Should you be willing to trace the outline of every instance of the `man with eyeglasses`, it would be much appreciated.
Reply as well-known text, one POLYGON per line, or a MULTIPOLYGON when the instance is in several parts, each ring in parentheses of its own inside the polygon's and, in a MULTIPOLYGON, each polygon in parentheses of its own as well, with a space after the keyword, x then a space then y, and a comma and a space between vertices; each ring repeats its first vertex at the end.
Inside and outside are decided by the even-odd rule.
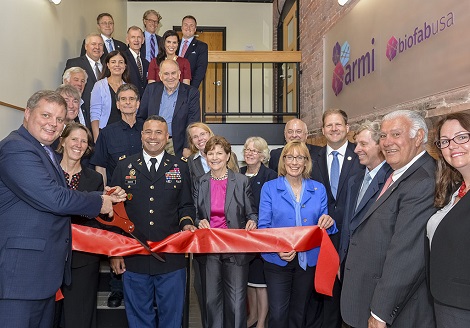
POLYGON ((396 327, 435 327, 433 308, 431 301, 431 296, 426 284, 425 253, 425 233, 427 221, 436 210, 433 205, 435 186, 435 161, 425 150, 428 132, 425 120, 418 112, 407 110, 399 110, 386 115, 381 121, 380 145, 386 161, 394 171, 387 180, 379 196, 350 236, 350 244, 345 266, 341 298, 341 312, 346 323, 353 327, 371 327, 375 328, 396 327))
POLYGON ((157 33, 162 16, 156 11, 151 9, 144 12, 143 16, 144 34, 145 41, 141 48, 141 52, 145 55, 146 60, 150 63, 152 59, 156 57, 158 53, 158 46, 160 42, 161 37, 157 33))
MULTIPOLYGON (((103 62, 107 54, 112 51, 117 50, 125 51, 127 48, 126 44, 111 37, 114 31, 114 21, 112 15, 108 13, 100 13, 97 17, 97 28, 100 33, 104 43, 104 51, 101 57, 101 62, 103 62)), ((82 46, 80 55, 82 56, 86 53, 85 46, 85 41, 84 39, 82 46)))
MULTIPOLYGON (((339 232, 330 237, 337 250, 339 249, 344 214, 347 197, 347 183, 350 177, 364 170, 364 166, 360 164, 358 155, 354 153, 355 144, 348 141, 347 137, 349 132, 348 117, 346 113, 340 109, 328 109, 323 113, 322 120, 322 132, 326 139, 327 143, 318 153, 315 160, 313 160, 312 179, 321 182, 326 188, 328 199, 328 213, 335 221, 339 232)), ((340 311, 340 300, 341 286, 339 280, 336 279, 333 291, 333 297, 323 296, 323 310, 317 315, 318 310, 312 307, 318 302, 310 301, 311 309, 307 313, 307 327, 313 327, 320 322, 323 322, 322 327, 335 328, 341 328, 342 322, 340 311)))
MULTIPOLYGON (((288 121, 285 126, 284 133, 286 143, 295 140, 299 140, 306 143, 308 134, 307 125, 301 120, 296 118, 288 121)), ((278 166, 281 153, 284 148, 273 149, 270 153, 270 158, 268 166, 277 173, 278 171, 278 166)), ((310 154, 312 161, 316 160, 317 155, 321 148, 321 147, 313 145, 306 144, 310 154)))

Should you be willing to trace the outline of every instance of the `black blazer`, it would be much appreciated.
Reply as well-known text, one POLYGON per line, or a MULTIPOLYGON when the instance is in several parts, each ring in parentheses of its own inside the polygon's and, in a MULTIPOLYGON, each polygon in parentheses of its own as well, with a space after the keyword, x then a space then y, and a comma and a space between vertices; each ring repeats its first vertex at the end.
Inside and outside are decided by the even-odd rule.
MULTIPOLYGON (((258 210, 254 203, 253 196, 248 178, 241 174, 228 170, 228 177, 225 202, 225 216, 227 223, 228 229, 244 229, 248 220, 252 220, 258 223, 258 210)), ((199 178, 196 190, 196 226, 201 220, 206 219, 210 222, 211 208, 210 179, 211 180, 210 171, 199 178)), ((247 264, 254 258, 254 254, 233 254, 236 262, 239 265, 247 264)), ((198 256, 198 260, 204 264, 207 256, 198 256)))
POLYGON ((430 271, 430 287, 432 296, 438 301, 446 305, 468 310, 470 310, 470 240, 469 236, 470 228, 470 222, 469 218, 470 208, 470 195, 467 194, 454 206, 439 224, 434 234, 431 245, 429 273, 430 271))
POLYGON ((338 249, 339 245, 343 222, 345 207, 347 199, 347 183, 350 177, 364 170, 364 166, 360 164, 358 157, 354 152, 355 144, 348 142, 340 175, 336 200, 332 195, 328 172, 326 146, 322 147, 317 156, 317 160, 313 161, 312 174, 312 179, 318 181, 324 185, 326 189, 328 198, 328 214, 335 220, 339 233, 330 236, 336 249, 338 249))
MULTIPOLYGON (((186 132, 186 127, 191 123, 200 121, 200 98, 198 89, 182 83, 179 83, 178 95, 173 116, 172 126, 172 135, 175 154, 180 158, 182 155, 183 148, 187 147, 186 132)), ((155 115, 159 115, 160 107, 164 86, 162 82, 156 82, 148 85, 141 100, 140 106, 136 117, 142 118, 144 121, 148 116, 155 115)))
POLYGON ((141 78, 136 61, 130 49, 126 49, 124 53, 125 53, 127 59, 127 63, 128 69, 130 76, 130 83, 134 84, 138 88, 141 99, 145 89, 147 85, 147 78, 149 63, 145 58, 145 53, 141 51, 139 55, 142 63, 143 77, 141 78))
MULTIPOLYGON (((204 79, 206 72, 208 64, 208 45, 204 42, 197 40, 195 36, 189 45, 184 57, 189 60, 191 71, 191 80, 190 85, 198 88, 200 84, 204 79)), ((179 47, 181 47, 183 42, 181 42, 179 47)), ((179 48, 177 52, 179 54, 179 48)))
MULTIPOLYGON (((124 52, 127 48, 128 48, 126 44, 120 41, 113 38, 112 38, 114 45, 115 50, 120 50, 124 52)), ((100 60, 103 64, 108 53, 108 51, 106 45, 107 44, 104 44, 103 49, 104 50, 103 54, 100 59, 100 60)), ((85 47, 85 38, 82 43, 82 45, 80 55, 81 56, 85 55, 86 52, 85 47)))
POLYGON ((64 71, 72 67, 79 67, 85 70, 88 76, 87 82, 84 89, 82 96, 83 103, 81 109, 85 119, 87 128, 91 130, 90 111, 90 104, 91 92, 93 87, 97 80, 93 69, 90 64, 85 54, 83 56, 75 58, 69 59, 67 60, 66 65, 64 71))
MULTIPOLYGON (((86 167, 82 166, 82 170, 77 191, 104 191, 103 179, 100 173, 97 172, 86 167)), ((100 261, 101 255, 82 252, 77 251, 73 251, 72 258, 72 268, 79 268, 94 262, 100 261)), ((72 216, 71 219, 73 224, 77 224, 87 226, 98 228, 103 228, 101 224, 98 221, 89 219, 81 216, 72 216)))
MULTIPOLYGON (((276 148, 278 149, 273 149, 270 153, 270 161, 269 159, 268 167, 277 173, 278 171, 278 167, 280 156, 282 152, 283 148, 276 148)), ((307 147, 309 151, 311 159, 312 159, 312 165, 318 158, 318 154, 322 147, 314 145, 306 144, 307 147)))
MULTIPOLYGON (((256 176, 249 178, 251 190, 252 190, 254 201, 255 206, 259 209, 260 200, 260 196, 262 187, 265 182, 278 178, 278 174, 274 171, 262 164, 261 164, 260 168, 256 176)), ((247 170, 247 166, 240 168, 240 173, 245 175, 247 170)))

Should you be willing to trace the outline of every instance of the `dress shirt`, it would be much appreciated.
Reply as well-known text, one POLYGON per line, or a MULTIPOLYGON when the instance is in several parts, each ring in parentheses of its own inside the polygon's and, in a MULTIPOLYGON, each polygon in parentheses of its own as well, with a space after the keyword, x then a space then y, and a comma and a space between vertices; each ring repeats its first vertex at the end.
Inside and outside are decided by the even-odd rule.
POLYGON ((199 157, 201 157, 201 162, 203 169, 205 173, 209 172, 210 168, 207 162, 206 158, 203 157, 200 151, 199 152, 195 154, 194 159, 195 160, 199 157))
POLYGON ((86 126, 86 121, 83 114, 81 106, 82 106, 84 102, 83 99, 80 99, 80 104, 78 113, 78 117, 79 121, 82 125, 86 126))
MULTIPOLYGON (((367 173, 369 173, 372 181, 378 172, 384 164, 385 162, 385 160, 381 163, 371 171, 367 168, 366 169, 364 176, 365 177, 367 173)), ((364 178, 363 180, 361 185, 361 189, 364 182, 364 178)))
POLYGON ((108 53, 112 51, 114 51, 109 48, 109 42, 106 40, 110 40, 110 41, 112 45, 114 50, 116 50, 116 48, 114 42, 112 38, 109 38, 102 34, 101 35, 101 36, 103 40, 105 46, 108 52, 108 53))
POLYGON ((456 204, 455 200, 458 194, 459 190, 456 190, 452 196, 448 204, 444 207, 435 213, 429 220, 427 224, 427 236, 429 240, 430 247, 431 249, 432 239, 434 234, 440 223, 444 218, 456 204))
POLYGON ((150 156, 144 149, 143 151, 143 157, 149 171, 150 173, 150 170, 152 163, 150 160, 152 158, 156 158, 157 160, 157 164, 156 162, 155 167, 155 168, 157 172, 164 155, 164 151, 163 151, 158 155, 154 157, 150 156))
MULTIPOLYGON (((341 176, 341 171, 344 160, 345 153, 347 149, 348 142, 344 142, 346 143, 336 150, 338 152, 338 156, 337 156, 339 164, 339 173, 341 176)), ((333 159, 333 155, 330 153, 335 150, 334 149, 327 145, 326 151, 328 156, 327 157, 327 165, 329 177, 330 182, 331 180, 331 167, 333 159)))
POLYGON ((172 135, 172 124, 173 116, 177 99, 178 98, 179 84, 178 85, 178 86, 174 92, 170 95, 167 91, 165 86, 163 89, 162 97, 161 99, 159 115, 163 117, 166 121, 168 126, 168 132, 171 137, 172 135))
MULTIPOLYGON (((151 45, 150 47, 151 42, 151 38, 152 34, 147 31, 144 31, 145 41, 146 46, 145 48, 146 52, 145 56, 146 60, 150 63, 152 60, 153 59, 150 54, 151 52, 151 45)), ((156 34, 153 34, 155 39, 155 57, 157 56, 158 52, 158 40, 156 34)))
MULTIPOLYGON (((90 64, 93 71, 95 71, 95 64, 97 64, 99 69, 100 69, 100 72, 103 72, 103 66, 101 62, 99 61, 101 60, 96 61, 96 62, 92 59, 86 54, 86 56, 90 64)), ((98 76, 97 80, 99 78, 98 76)))
POLYGON ((183 46, 185 41, 187 41, 188 48, 187 51, 189 50, 189 47, 191 43, 194 38, 194 36, 188 39, 186 39, 182 38, 180 43, 180 47, 179 51, 178 56, 183 57, 181 54, 182 52, 183 46))

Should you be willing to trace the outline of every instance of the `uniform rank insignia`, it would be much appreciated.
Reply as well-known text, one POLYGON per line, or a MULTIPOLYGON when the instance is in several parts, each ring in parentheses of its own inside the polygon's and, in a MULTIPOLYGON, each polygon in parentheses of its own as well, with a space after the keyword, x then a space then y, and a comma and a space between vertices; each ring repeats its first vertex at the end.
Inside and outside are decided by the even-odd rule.
POLYGON ((123 155, 119 157, 119 161, 120 161, 126 158, 126 155, 123 155))

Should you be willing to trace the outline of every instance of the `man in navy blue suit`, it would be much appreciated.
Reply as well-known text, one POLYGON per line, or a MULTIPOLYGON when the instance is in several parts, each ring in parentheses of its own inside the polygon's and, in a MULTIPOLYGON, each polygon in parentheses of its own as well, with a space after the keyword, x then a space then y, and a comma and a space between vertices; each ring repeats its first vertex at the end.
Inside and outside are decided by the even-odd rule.
POLYGON ((380 123, 376 121, 374 122, 367 121, 360 125, 356 133, 356 147, 354 151, 358 156, 360 163, 366 167, 365 172, 361 171, 349 179, 348 186, 347 197, 339 250, 341 270, 344 270, 344 263, 346 258, 349 245, 350 234, 357 226, 361 219, 377 198, 387 178, 392 172, 390 165, 385 162, 385 158, 380 148, 379 142, 380 138, 380 123))
POLYGON ((177 62, 168 58, 160 64, 160 70, 159 74, 161 82, 148 84, 141 101, 137 117, 145 120, 152 115, 158 115, 164 117, 167 123, 170 137, 169 142, 165 150, 171 154, 175 154, 178 157, 188 157, 192 154, 188 147, 186 137, 186 129, 189 124, 200 121, 200 98, 199 91, 194 87, 179 82, 180 76, 180 71, 177 62))
POLYGON ((28 101, 24 116, 23 125, 0 142, 0 221, 2 225, 0 232, 0 327, 52 327, 55 295, 62 283, 70 284, 71 234, 71 226, 70 215, 82 215, 93 219, 100 213, 112 215, 112 201, 123 201, 126 193, 119 187, 112 196, 103 195, 99 192, 85 193, 68 189, 62 169, 50 146, 60 135, 64 127, 66 108, 65 100, 55 91, 37 91, 28 101))
POLYGON ((126 41, 130 47, 124 52, 127 58, 128 68, 130 76, 130 82, 138 88, 140 97, 141 98, 147 85, 147 78, 149 63, 145 57, 145 52, 141 51, 142 46, 144 41, 144 36, 143 32, 139 27, 135 26, 130 26, 127 33, 126 41))
POLYGON ((178 56, 186 58, 190 62, 191 74, 191 80, 190 85, 199 88, 200 83, 204 80, 208 64, 208 44, 196 39, 195 35, 197 27, 197 22, 195 16, 187 15, 182 20, 182 38, 178 52, 178 56))

